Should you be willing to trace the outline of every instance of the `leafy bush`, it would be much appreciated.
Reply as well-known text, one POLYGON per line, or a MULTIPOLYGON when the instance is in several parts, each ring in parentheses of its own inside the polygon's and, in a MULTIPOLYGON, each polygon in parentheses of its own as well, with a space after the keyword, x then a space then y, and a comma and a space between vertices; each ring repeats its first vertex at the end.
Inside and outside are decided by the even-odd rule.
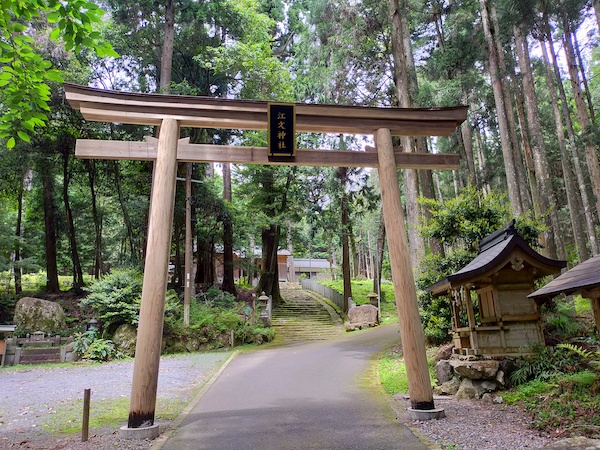
POLYGON ((211 307, 209 306, 223 307, 228 308, 234 306, 236 302, 235 296, 230 293, 225 291, 221 291, 216 285, 212 285, 206 292, 197 294, 197 299, 204 301, 205 305, 211 307))
POLYGON ((576 312, 574 304, 563 300, 546 305, 543 309, 544 315, 544 331, 546 336, 550 343, 555 344, 579 336, 586 333, 586 324, 576 316, 576 312))
POLYGON ((532 347, 536 355, 527 359, 523 359, 519 361, 517 369, 511 373, 510 380, 513 384, 518 385, 534 379, 538 380, 547 381, 552 380, 556 375, 572 373, 584 367, 580 358, 567 349, 558 347, 548 347, 537 345, 532 347))
POLYGON ((96 330, 83 333, 78 333, 75 337, 73 344, 74 351, 83 359, 95 361, 106 361, 123 357, 122 353, 118 351, 115 345, 112 341, 104 339, 98 337, 98 334, 96 330))
POLYGON ((89 293, 80 303, 81 307, 91 307, 103 325, 103 330, 108 333, 113 332, 120 324, 128 324, 137 325, 139 314, 143 281, 143 276, 138 269, 126 269, 124 270, 115 270, 90 284, 86 289, 89 293))
POLYGON ((267 342, 271 342, 275 337, 275 330, 272 328, 266 328, 261 325, 253 325, 248 322, 240 325, 234 332, 234 337, 242 343, 249 344, 261 344, 267 342))

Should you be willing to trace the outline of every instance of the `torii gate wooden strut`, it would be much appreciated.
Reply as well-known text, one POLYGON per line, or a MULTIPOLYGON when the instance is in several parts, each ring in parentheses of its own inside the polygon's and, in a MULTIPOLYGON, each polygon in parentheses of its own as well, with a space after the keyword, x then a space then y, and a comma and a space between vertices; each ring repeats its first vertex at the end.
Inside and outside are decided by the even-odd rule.
MULTIPOLYGON (((270 164, 266 149, 204 145, 193 145, 179 138, 180 126, 263 130, 267 130, 267 102, 230 100, 199 97, 115 92, 65 84, 66 97, 72 107, 80 110, 86 120, 160 126, 158 141, 140 142, 96 141, 77 140, 76 155, 85 158, 112 159, 142 159, 155 161, 152 188, 144 280, 136 349, 128 428, 135 429, 153 426, 155 409, 174 204, 177 161, 200 162, 229 162, 249 164, 270 164)), ((458 169, 458 155, 407 154, 393 149, 392 136, 448 136, 466 119, 467 108, 413 109, 353 107, 330 105, 296 104, 296 131, 303 132, 374 134, 377 152, 298 150, 295 162, 279 162, 275 164, 376 167, 379 173, 384 216, 398 313, 412 408, 423 412, 435 409, 426 358, 424 337, 420 319, 397 175, 397 167, 419 169, 458 169)))

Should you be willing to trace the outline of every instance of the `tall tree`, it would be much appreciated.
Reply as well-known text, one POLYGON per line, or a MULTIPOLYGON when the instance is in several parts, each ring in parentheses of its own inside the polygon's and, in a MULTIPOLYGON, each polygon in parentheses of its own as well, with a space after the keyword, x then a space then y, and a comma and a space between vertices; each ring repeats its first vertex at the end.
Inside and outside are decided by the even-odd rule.
POLYGON ((543 132, 539 118, 539 111, 529 53, 528 45, 522 24, 514 25, 514 32, 519 64, 523 81, 523 92, 525 100, 527 122, 538 184, 540 191, 539 201, 542 212, 547 213, 549 217, 547 221, 548 229, 545 233, 545 243, 547 254, 552 258, 565 257, 564 246, 562 242, 561 230, 556 209, 556 201, 550 178, 550 174, 546 148, 543 136, 543 132))
POLYGON ((480 9, 485 41, 487 46, 488 58, 487 64, 490 75, 495 103, 503 157, 507 182, 508 192, 511 205, 516 215, 520 215, 524 213, 523 205, 519 188, 519 184, 514 157, 515 153, 512 147, 508 122, 506 114, 506 108, 498 66, 498 62, 497 49, 494 40, 493 33, 493 29, 491 24, 488 0, 480 0, 480 9))

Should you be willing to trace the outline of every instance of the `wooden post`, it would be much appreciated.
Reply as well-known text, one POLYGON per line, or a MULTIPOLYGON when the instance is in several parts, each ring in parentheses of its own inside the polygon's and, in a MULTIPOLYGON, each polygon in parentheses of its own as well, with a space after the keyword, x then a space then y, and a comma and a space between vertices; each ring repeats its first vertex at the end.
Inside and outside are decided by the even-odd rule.
POLYGON ((137 337, 128 428, 137 428, 154 425, 154 419, 163 326, 165 300, 170 253, 177 164, 177 144, 179 133, 179 125, 175 119, 167 118, 162 121, 159 137, 157 156, 154 169, 147 246, 139 323, 137 337))
POLYGON ((598 335, 600 336, 600 296, 595 296, 590 298, 590 300, 593 310, 596 327, 598 335))
POLYGON ((82 442, 88 441, 89 435, 89 425, 90 409, 91 389, 88 388, 84 390, 83 416, 82 421, 82 442))
POLYGON ((188 326, 190 322, 190 300, 193 280, 192 279, 193 254, 192 247, 192 228, 191 207, 192 187, 191 183, 192 171, 192 163, 186 163, 186 179, 185 183, 186 201, 186 211, 185 218, 186 222, 185 229, 185 270, 184 293, 184 309, 183 322, 185 326, 188 326))
POLYGON ((390 130, 386 129, 378 129, 374 135, 378 152, 379 164, 378 169, 387 239, 389 248, 391 268, 399 320, 402 344, 408 380, 411 405, 414 410, 433 410, 434 406, 432 388, 427 363, 424 336, 419 314, 414 277, 410 263, 409 250, 393 148, 390 130))

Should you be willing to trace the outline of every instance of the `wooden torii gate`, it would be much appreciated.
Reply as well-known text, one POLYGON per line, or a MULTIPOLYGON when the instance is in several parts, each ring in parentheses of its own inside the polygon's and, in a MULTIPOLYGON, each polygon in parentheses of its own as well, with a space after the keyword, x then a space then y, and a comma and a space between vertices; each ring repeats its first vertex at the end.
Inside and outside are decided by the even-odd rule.
POLYGON ((72 107, 81 111, 85 119, 96 121, 160 126, 159 138, 143 142, 77 140, 76 156, 83 158, 153 160, 154 165, 145 267, 128 424, 129 429, 156 428, 154 420, 172 228, 177 162, 214 162, 252 164, 274 164, 355 167, 374 167, 378 169, 393 281, 409 387, 412 410, 424 413, 435 409, 427 364, 423 331, 420 320, 413 273, 411 265, 396 168, 425 169, 458 169, 459 155, 419 154, 405 153, 393 148, 392 136, 448 136, 466 119, 467 107, 419 109, 380 108, 330 105, 296 104, 296 131, 374 135, 376 151, 335 151, 298 149, 294 161, 270 161, 265 148, 189 144, 189 140, 179 139, 179 127, 188 127, 267 130, 267 102, 153 94, 126 93, 65 84, 66 97, 72 107))

